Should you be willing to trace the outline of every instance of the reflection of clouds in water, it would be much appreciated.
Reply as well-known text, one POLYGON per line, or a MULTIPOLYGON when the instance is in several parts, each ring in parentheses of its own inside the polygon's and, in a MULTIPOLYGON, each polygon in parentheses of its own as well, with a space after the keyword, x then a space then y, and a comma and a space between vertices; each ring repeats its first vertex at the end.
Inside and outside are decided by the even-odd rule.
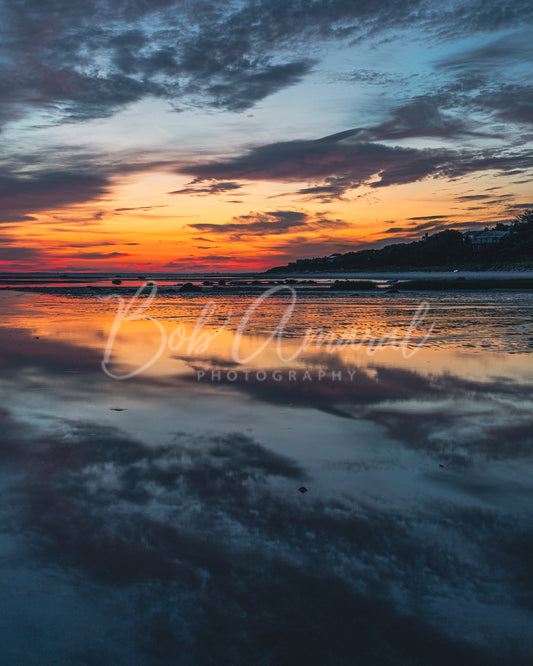
MULTIPOLYGON (((145 377, 115 383, 100 372, 100 354, 86 348, 1 330, 6 399, 0 412, 2 481, 8 487, 5 514, 8 531, 24 539, 27 566, 56 568, 65 583, 73 577, 89 599, 103 592, 114 595, 114 625, 135 652, 134 658, 103 632, 99 643, 84 653, 71 651, 63 663, 171 664, 244 663, 372 664, 529 663, 533 650, 525 629, 531 619, 533 572, 530 562, 533 528, 526 510, 532 492, 526 469, 532 443, 529 432, 531 387, 501 378, 480 382, 450 373, 427 373, 375 363, 364 367, 348 366, 335 356, 307 355, 301 368, 343 371, 343 381, 197 383, 195 375, 145 377), (389 484, 400 478, 408 461, 416 468, 407 477, 414 500, 407 501, 396 488, 381 485, 375 491, 385 502, 373 502, 357 487, 366 471, 382 473, 389 484), (318 490, 333 458, 333 422, 346 441, 336 463, 347 476, 341 485, 318 490), (290 403, 295 429, 284 435, 289 443, 306 432, 312 440, 279 453, 280 416, 290 403), (324 467, 310 465, 310 446, 320 447, 324 467), (261 413, 269 427, 246 430, 261 413), (51 393, 34 392, 29 402, 27 389, 42 383, 51 393), (222 430, 223 415, 243 422, 222 430), (127 406, 126 412, 110 413, 108 405, 127 406), (297 489, 303 483, 310 491, 303 496, 297 489), (519 460, 521 475, 512 467, 519 460)), ((225 371, 236 367, 218 357, 194 362, 195 367, 225 371)), ((35 649, 42 665, 59 663, 36 638, 35 649)), ((71 608, 59 597, 55 604, 65 604, 65 627, 69 627, 71 608)))
POLYGON ((50 374, 62 373, 69 370, 75 370, 87 372, 100 371, 100 365, 101 355, 94 350, 82 346, 78 346, 62 340, 52 339, 41 339, 30 334, 29 330, 19 329, 6 329, 0 327, 0 368, 3 375, 20 373, 23 368, 35 368, 50 374))
POLYGON ((533 572, 526 562, 527 529, 514 525, 508 518, 483 509, 452 510, 445 505, 412 513, 373 510, 342 495, 313 499, 313 481, 291 458, 274 453, 243 434, 200 436, 177 433, 171 443, 146 445, 111 428, 88 423, 58 420, 55 431, 29 430, 3 410, 2 423, 5 434, 1 458, 26 473, 12 488, 19 500, 15 520, 39 561, 56 564, 84 574, 90 580, 123 592, 117 611, 129 618, 132 597, 138 624, 136 643, 154 663, 216 663, 244 663, 262 658, 262 663, 442 663, 501 664, 501 658, 523 664, 531 645, 503 646, 478 632, 489 626, 498 636, 518 639, 527 621, 528 601, 523 592, 533 581, 533 572), (462 617, 464 604, 478 613, 450 628, 467 642, 447 637, 445 626, 452 616, 462 617), (474 645, 491 643, 499 649, 494 655, 474 645), (297 490, 303 480, 312 490, 303 497, 297 490))
POLYGON ((532 402, 525 403, 521 410, 512 408, 507 401, 495 400, 487 407, 480 409, 479 405, 471 404, 469 409, 463 404, 432 404, 413 408, 399 405, 388 408, 375 408, 370 414, 376 421, 386 426, 392 436, 408 446, 438 457, 450 465, 465 466, 473 464, 477 456, 495 460, 504 460, 521 457, 533 458, 533 434, 531 424, 531 416, 532 402))
MULTIPOLYGON (((443 455, 450 464, 454 456, 465 465, 472 454, 480 453, 494 459, 533 455, 533 437, 531 433, 531 409, 533 405, 533 386, 513 383, 504 377, 482 382, 447 374, 422 374, 414 370, 375 365, 367 367, 354 368, 335 358, 316 357, 307 359, 306 368, 312 375, 312 381, 302 381, 303 371, 299 370, 296 381, 290 381, 287 368, 277 368, 279 380, 274 379, 273 371, 268 372, 264 381, 257 381, 252 371, 249 380, 239 369, 235 380, 228 379, 227 371, 235 370, 232 364, 224 365, 220 359, 204 359, 203 363, 194 363, 194 369, 204 371, 206 383, 210 381, 210 371, 222 371, 216 386, 229 387, 239 392, 245 393, 257 400, 274 405, 292 405, 316 409, 339 416, 351 418, 364 417, 386 427, 394 438, 413 448, 423 450, 432 455, 443 455), (316 368, 327 369, 328 376, 318 381, 316 368), (338 379, 331 379, 332 370, 340 374, 338 379)), ((195 375, 188 378, 191 383, 199 383, 195 375)))

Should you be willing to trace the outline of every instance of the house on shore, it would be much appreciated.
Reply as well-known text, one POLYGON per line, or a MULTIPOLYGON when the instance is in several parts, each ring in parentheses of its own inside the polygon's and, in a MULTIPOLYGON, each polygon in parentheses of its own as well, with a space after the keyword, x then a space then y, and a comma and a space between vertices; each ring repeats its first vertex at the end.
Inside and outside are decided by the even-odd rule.
POLYGON ((484 246, 496 244, 509 235, 509 231, 487 230, 489 231, 469 231, 464 233, 464 238, 469 238, 474 249, 478 249, 484 246))

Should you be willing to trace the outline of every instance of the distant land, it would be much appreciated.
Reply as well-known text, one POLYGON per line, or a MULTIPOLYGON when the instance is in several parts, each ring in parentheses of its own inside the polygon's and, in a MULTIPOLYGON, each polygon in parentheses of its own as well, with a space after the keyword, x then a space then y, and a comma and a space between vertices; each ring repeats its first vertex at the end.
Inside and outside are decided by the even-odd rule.
POLYGON ((495 226, 481 231, 462 232, 450 229, 431 235, 427 235, 421 240, 408 243, 397 243, 388 245, 381 249, 368 249, 298 260, 287 265, 269 269, 265 273, 293 273, 378 271, 461 270, 483 271, 488 270, 524 270, 533 269, 533 210, 529 209, 509 224, 499 223, 495 226))

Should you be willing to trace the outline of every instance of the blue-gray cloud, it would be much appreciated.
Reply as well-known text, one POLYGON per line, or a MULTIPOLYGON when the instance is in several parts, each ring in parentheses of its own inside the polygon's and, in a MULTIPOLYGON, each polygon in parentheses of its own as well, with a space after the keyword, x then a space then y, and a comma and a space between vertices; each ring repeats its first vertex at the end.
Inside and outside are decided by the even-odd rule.
POLYGON ((148 96, 164 97, 178 108, 198 104, 238 111, 248 108, 272 93, 296 83, 310 72, 317 60, 308 57, 313 44, 347 43, 349 39, 362 40, 395 29, 416 29, 435 36, 456 37, 467 24, 470 30, 485 33, 522 26, 531 19, 531 5, 527 2, 461 2, 451 7, 444 5, 438 8, 422 0, 390 0, 380 3, 355 3, 348 0, 315 0, 309 3, 289 3, 278 0, 247 1, 234 5, 197 2, 193 6, 181 1, 135 2, 102 2, 97 4, 89 0, 68 4, 61 0, 25 1, 16 2, 6 0, 1 30, 4 72, 2 119, 18 118, 32 108, 46 109, 74 121, 106 116, 125 105, 148 96))
POLYGON ((273 235, 324 229, 340 229, 349 226, 346 222, 338 219, 327 219, 320 215, 311 215, 303 212, 286 210, 278 210, 276 211, 268 211, 260 213, 254 212, 232 218, 231 222, 218 224, 214 223, 195 223, 188 225, 202 233, 212 233, 218 235, 228 235, 235 240, 248 236, 273 235))
POLYGON ((45 210, 56 209, 69 204, 80 203, 97 199, 101 197, 108 191, 109 181, 106 176, 72 171, 43 171, 32 176, 28 176, 24 174, 0 173, 0 198, 1 204, 0 223, 6 223, 27 219, 28 213, 35 213, 45 210))
MULTIPOLYGON (((180 168, 180 172, 194 177, 198 180, 263 180, 289 182, 307 181, 313 183, 310 187, 301 189, 296 193, 324 199, 338 197, 348 190, 367 184, 375 188, 415 182, 427 177, 456 177, 477 171, 496 170, 512 172, 517 167, 529 168, 532 163, 531 151, 515 151, 488 149, 484 151, 460 151, 449 149, 422 149, 388 145, 383 143, 361 141, 368 131, 358 128, 313 140, 298 140, 272 143, 255 147, 239 156, 223 161, 194 164, 180 168)), ((424 135, 424 126, 418 134, 424 135)))

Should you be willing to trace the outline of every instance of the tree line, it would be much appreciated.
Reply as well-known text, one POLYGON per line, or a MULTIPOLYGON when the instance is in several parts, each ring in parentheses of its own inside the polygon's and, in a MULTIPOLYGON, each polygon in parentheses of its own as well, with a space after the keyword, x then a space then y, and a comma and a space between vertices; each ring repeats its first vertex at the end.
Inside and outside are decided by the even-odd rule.
POLYGON ((299 260, 282 267, 273 268, 266 272, 349 271, 360 271, 377 269, 444 268, 476 268, 481 269, 501 265, 520 264, 533 262, 533 209, 528 209, 509 224, 499 223, 491 230, 509 232, 497 242, 477 247, 468 235, 454 229, 449 229, 433 234, 422 240, 405 243, 390 244, 380 249, 370 249, 347 252, 343 254, 299 260))

